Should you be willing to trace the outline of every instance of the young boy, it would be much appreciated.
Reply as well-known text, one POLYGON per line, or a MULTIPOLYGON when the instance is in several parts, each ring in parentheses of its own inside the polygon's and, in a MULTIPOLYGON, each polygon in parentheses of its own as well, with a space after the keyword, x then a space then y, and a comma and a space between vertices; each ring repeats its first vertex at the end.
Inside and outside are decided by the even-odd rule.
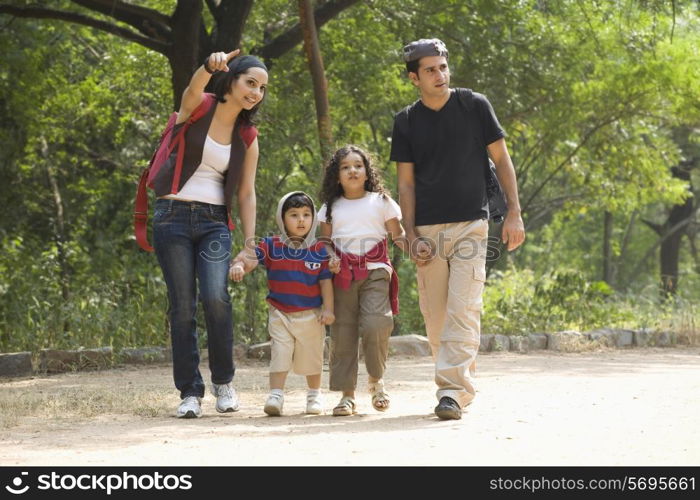
MULTIPOLYGON (((325 333, 324 325, 331 325, 334 320, 332 275, 328 268, 328 254, 323 244, 314 241, 317 222, 315 206, 311 198, 302 191, 287 193, 278 203, 276 218, 282 235, 264 238, 256 248, 257 259, 267 270, 268 286, 269 320, 268 327, 271 340, 270 391, 264 410, 269 416, 278 416, 282 414, 284 395, 283 391, 288 371, 292 368, 296 374, 306 375, 308 386, 306 414, 323 414, 323 407, 320 391, 325 333)), ((230 276, 234 281, 241 281, 245 273, 243 263, 235 260, 231 265, 230 276)))

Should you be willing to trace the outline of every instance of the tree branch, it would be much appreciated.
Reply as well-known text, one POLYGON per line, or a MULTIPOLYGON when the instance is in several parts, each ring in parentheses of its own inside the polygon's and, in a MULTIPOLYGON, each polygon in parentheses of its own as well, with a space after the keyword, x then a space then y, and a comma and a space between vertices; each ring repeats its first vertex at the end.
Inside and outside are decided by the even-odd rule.
POLYGON ((113 24, 76 13, 33 7, 22 8, 9 5, 0 5, 0 14, 9 14, 18 17, 44 19, 56 19, 80 24, 101 30, 120 37, 127 40, 132 41, 163 54, 165 54, 168 48, 167 44, 138 34, 128 29, 122 28, 113 24))
POLYGON ((663 226, 662 224, 658 224, 648 220, 642 218, 642 222, 645 224, 655 232, 659 235, 661 235, 663 231, 663 226))
POLYGON ((216 18, 215 14, 219 4, 218 5, 217 0, 206 0, 206 4, 211 14, 216 18))
POLYGON ((170 17, 155 10, 138 6, 124 2, 120 0, 70 0, 74 3, 89 9, 93 11, 98 12, 130 25, 135 28, 144 35, 165 43, 169 42, 171 34, 170 21, 170 17))
POLYGON ((661 237, 652 245, 636 266, 633 271, 629 276, 633 278, 639 275, 641 268, 647 259, 652 256, 658 247, 665 241, 681 229, 690 224, 695 217, 700 213, 700 208, 698 208, 686 218, 680 221, 673 226, 661 237))
MULTIPOLYGON (((281 35, 278 36, 258 50, 253 51, 266 60, 278 58, 296 46, 303 40, 303 36, 300 24, 297 24, 281 35)), ((339 13, 357 3, 360 0, 330 0, 314 10, 314 17, 317 29, 339 14, 339 13)))
POLYGON ((529 206, 544 187, 550 182, 552 178, 558 174, 561 169, 569 162, 597 131, 604 127, 615 122, 618 118, 614 115, 599 123, 587 132, 579 143, 564 160, 559 163, 554 169, 534 191, 523 206, 522 211, 525 212, 529 206))

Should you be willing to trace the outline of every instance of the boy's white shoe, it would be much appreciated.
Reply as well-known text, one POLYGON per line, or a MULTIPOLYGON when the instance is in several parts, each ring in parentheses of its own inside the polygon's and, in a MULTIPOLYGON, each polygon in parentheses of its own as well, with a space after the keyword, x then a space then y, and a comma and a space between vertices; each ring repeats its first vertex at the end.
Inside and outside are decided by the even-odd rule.
POLYGON ((323 406, 323 400, 320 391, 315 393, 307 393, 307 399, 306 414, 311 414, 316 415, 323 414, 324 411, 323 406))
POLYGON ((212 393, 216 398, 216 411, 220 413, 234 412, 239 410, 239 401, 235 389, 230 384, 212 384, 212 393))
POLYGON ((268 398, 264 407, 264 411, 267 415, 272 416, 280 416, 282 413, 284 398, 283 394, 278 392, 271 392, 268 398))
POLYGON ((189 396, 184 398, 183 398, 177 410, 177 418, 197 418, 202 415, 201 404, 201 398, 193 396, 189 396))

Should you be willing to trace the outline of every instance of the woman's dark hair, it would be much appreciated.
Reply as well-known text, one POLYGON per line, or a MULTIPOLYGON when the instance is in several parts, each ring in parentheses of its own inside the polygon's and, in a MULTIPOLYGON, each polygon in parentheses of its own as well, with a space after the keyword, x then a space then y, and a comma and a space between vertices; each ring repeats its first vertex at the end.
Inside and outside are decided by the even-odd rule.
MULTIPOLYGON (((217 100, 222 103, 226 101, 225 94, 229 92, 233 84, 252 67, 258 67, 267 71, 266 67, 258 58, 248 55, 236 57, 228 63, 229 71, 220 73, 217 80, 214 85, 214 92, 217 100)), ((244 109, 240 111, 237 121, 242 124, 255 124, 254 120, 257 113, 266 96, 265 91, 262 98, 254 107, 249 110, 244 109)))
MULTIPOLYGON (((251 126, 255 124, 253 120, 260 106, 266 97, 264 92, 263 97, 251 110, 241 110, 236 120, 232 136, 230 157, 231 163, 226 175, 234 177, 231 182, 227 182, 226 186, 232 186, 224 192, 227 199, 231 198, 240 181, 243 165, 243 161, 246 155, 247 147, 243 141, 241 133, 242 127, 251 126)), ((218 79, 214 84, 214 93, 218 102, 226 102, 225 94, 229 92, 233 83, 251 67, 259 67, 267 71, 266 67, 260 60, 253 56, 246 55, 232 59, 228 64, 229 71, 218 74, 218 79)))
POLYGON ((294 208, 309 207, 313 213, 314 207, 313 203, 309 196, 304 193, 298 193, 288 197, 283 204, 281 212, 281 215, 283 218, 285 214, 289 209, 294 208))
POLYGON ((359 147, 354 145, 346 145, 335 152, 326 165, 322 188, 320 195, 321 202, 326 204, 326 223, 332 223, 332 206, 335 200, 343 195, 343 189, 340 184, 339 177, 340 162, 350 153, 356 153, 361 157, 364 165, 367 177, 364 187, 366 191, 379 193, 385 198, 389 193, 384 186, 378 171, 372 167, 370 155, 359 147))

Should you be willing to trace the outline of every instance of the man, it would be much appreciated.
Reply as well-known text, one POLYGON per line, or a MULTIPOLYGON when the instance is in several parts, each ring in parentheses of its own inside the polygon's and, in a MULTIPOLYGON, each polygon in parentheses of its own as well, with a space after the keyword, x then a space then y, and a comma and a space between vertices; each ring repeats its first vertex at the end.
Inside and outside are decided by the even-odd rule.
POLYGON ((525 239, 524 226, 521 218, 515 171, 504 140, 505 135, 486 96, 461 89, 451 89, 447 47, 439 39, 422 39, 404 46, 403 53, 409 79, 419 91, 421 98, 395 115, 391 154, 391 160, 397 162, 400 203, 407 238, 416 264, 420 306, 436 366, 437 399, 436 414, 441 420, 460 419, 464 408, 475 396, 470 370, 478 351, 480 340, 480 319, 485 272, 486 243, 488 234, 488 203, 486 193, 486 174, 490 157, 495 164, 497 176, 505 194, 508 207, 502 230, 502 238, 509 251, 516 249, 525 239))

